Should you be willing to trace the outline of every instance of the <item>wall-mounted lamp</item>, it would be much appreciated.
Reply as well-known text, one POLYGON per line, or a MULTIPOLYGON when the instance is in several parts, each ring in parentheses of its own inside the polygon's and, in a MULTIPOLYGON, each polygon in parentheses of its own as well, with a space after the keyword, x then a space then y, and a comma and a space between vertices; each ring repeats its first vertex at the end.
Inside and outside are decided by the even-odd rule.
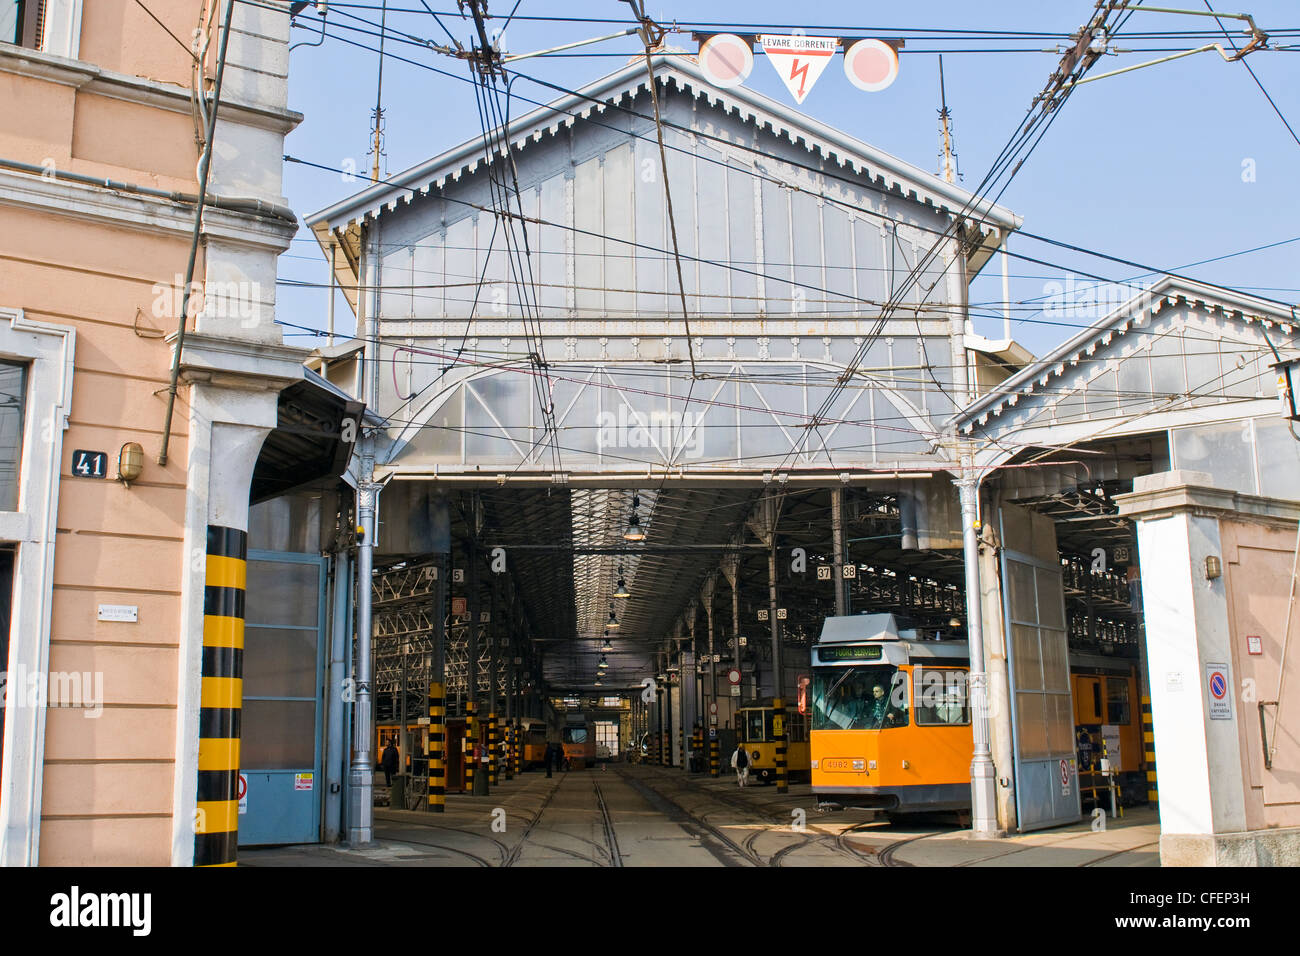
POLYGON ((1205 559, 1205 572, 1207 580, 1214 580, 1221 576, 1222 571, 1220 558, 1213 555, 1208 555, 1205 559))
POLYGON ((131 482, 137 480, 143 471, 144 459, 144 452, 142 446, 135 442, 128 442, 121 447, 118 460, 118 480, 128 487, 131 482))

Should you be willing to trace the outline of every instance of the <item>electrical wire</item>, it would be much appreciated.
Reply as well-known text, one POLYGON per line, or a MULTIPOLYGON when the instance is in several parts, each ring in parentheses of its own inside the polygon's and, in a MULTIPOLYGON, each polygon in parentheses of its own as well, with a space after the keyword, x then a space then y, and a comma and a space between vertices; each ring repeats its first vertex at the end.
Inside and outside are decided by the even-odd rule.
MULTIPOLYGON (((1244 56, 1239 60, 1249 73, 1257 86, 1286 128, 1292 139, 1300 146, 1300 138, 1272 97, 1268 92, 1244 56)), ((1240 53, 1238 46, 1220 19, 1216 15, 1215 20, 1235 52, 1240 53)), ((1203 0, 1208 11, 1214 12, 1208 0, 1203 0)))
MULTIPOLYGON (((703 161, 714 162, 743 174, 773 182, 784 187, 808 193, 818 199, 833 204, 837 204, 863 215, 876 217, 889 222, 894 222, 891 218, 868 209, 860 208, 819 191, 808 190, 785 182, 774 177, 764 177, 753 170, 745 168, 737 169, 731 166, 724 161, 713 160, 712 158, 698 155, 691 151, 667 144, 667 149, 676 149, 703 161)), ((652 120, 651 116, 639 113, 619 104, 611 104, 559 85, 549 83, 528 75, 517 72, 513 75, 566 94, 580 96, 593 103, 598 103, 643 119, 652 120)), ((664 121, 665 126, 681 130, 693 136, 704 139, 714 139, 731 147, 749 151, 759 155, 764 155, 760 148, 747 146, 739 144, 696 130, 678 126, 670 121, 664 121)), ((842 181, 849 184, 860 185, 858 181, 812 166, 788 161, 784 161, 795 168, 818 174, 827 179, 842 181)), ((429 65, 406 59, 390 53, 386 55, 403 61, 415 66, 459 80, 464 80, 464 78, 429 65)), ((1038 264, 1053 265, 1042 260, 1019 253, 1015 253, 1007 251, 1006 254, 1013 258, 1038 264)), ((1112 278, 1074 270, 1077 274, 1100 281, 1109 283, 1118 281, 1112 278)), ((699 263, 711 265, 726 269, 731 267, 725 264, 696 257, 688 256, 687 258, 699 263)), ((908 223, 910 227, 919 231, 943 235, 940 231, 927 227, 908 223)), ((1019 229, 1017 234, 1032 239, 1040 241, 1053 241, 1019 229)), ((374 49, 370 47, 340 38, 335 38, 347 44, 357 46, 363 49, 374 49)), ((593 117, 587 117, 586 121, 599 126, 607 126, 593 117)), ((642 244, 635 244, 641 247, 667 254, 667 250, 659 249, 642 244)), ((647 138, 636 133, 625 130, 618 131, 636 138, 647 138)), ((1066 246, 1091 255, 1094 251, 1075 246, 1066 246)), ((401 184, 388 181, 387 184, 409 189, 413 194, 417 191, 401 184)), ((835 295, 839 294, 826 289, 814 288, 813 290, 835 295)), ((548 105, 521 97, 519 99, 541 106, 548 105)), ((776 278, 763 273, 751 272, 754 276, 760 275, 765 278, 776 278)), ((966 220, 984 222, 975 217, 967 215, 966 220)), ((544 223, 561 228, 571 228, 552 223, 544 223)), ((577 113, 558 110, 567 114, 576 117, 577 113)), ((332 171, 342 172, 342 170, 321 166, 332 171)), ((1105 254, 1094 253, 1104 258, 1109 258, 1105 254)), ((241 2, 251 2, 251 0, 241 0, 241 2)), ((1189 278, 1174 275, 1177 278, 1189 278)))

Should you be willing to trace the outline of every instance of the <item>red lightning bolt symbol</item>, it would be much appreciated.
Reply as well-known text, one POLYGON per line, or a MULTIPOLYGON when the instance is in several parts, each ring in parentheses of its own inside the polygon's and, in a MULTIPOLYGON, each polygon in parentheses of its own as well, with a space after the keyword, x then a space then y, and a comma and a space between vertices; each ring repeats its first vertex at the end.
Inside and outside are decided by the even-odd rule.
POLYGON ((792 81, 799 76, 800 85, 798 94, 801 98, 804 94, 804 88, 810 63, 805 63, 800 69, 798 56, 792 60, 792 67, 790 77, 792 81))

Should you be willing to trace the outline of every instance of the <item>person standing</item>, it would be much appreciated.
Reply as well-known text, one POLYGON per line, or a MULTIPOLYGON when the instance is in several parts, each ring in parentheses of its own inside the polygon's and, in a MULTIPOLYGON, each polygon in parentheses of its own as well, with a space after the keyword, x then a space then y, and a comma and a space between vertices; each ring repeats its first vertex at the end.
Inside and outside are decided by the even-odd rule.
POLYGON ((746 785, 749 769, 750 761, 743 742, 739 742, 736 749, 733 753, 731 759, 731 767, 737 771, 738 784, 742 788, 746 785))
POLYGON ((553 775, 554 755, 554 744, 548 741, 544 751, 544 761, 546 772, 546 777, 550 779, 553 775))
POLYGON ((399 755, 393 738, 390 738, 387 745, 381 755, 381 767, 385 775, 385 785, 391 787, 391 782, 392 776, 398 772, 399 760, 399 755))

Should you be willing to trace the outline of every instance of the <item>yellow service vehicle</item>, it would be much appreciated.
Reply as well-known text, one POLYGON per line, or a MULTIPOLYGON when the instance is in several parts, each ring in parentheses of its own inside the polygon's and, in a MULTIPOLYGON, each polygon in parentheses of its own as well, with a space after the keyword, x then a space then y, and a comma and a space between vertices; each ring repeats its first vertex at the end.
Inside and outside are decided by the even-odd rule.
MULTIPOLYGON (((776 782, 776 729, 774 723, 774 708, 769 700, 739 708, 735 717, 738 742, 744 743, 750 759, 750 776, 765 783, 776 782)), ((807 780, 810 772, 808 726, 806 717, 795 710, 786 708, 785 713, 785 732, 787 744, 787 771, 790 780, 807 780)), ((730 755, 723 754, 723 764, 729 765, 730 755)))

